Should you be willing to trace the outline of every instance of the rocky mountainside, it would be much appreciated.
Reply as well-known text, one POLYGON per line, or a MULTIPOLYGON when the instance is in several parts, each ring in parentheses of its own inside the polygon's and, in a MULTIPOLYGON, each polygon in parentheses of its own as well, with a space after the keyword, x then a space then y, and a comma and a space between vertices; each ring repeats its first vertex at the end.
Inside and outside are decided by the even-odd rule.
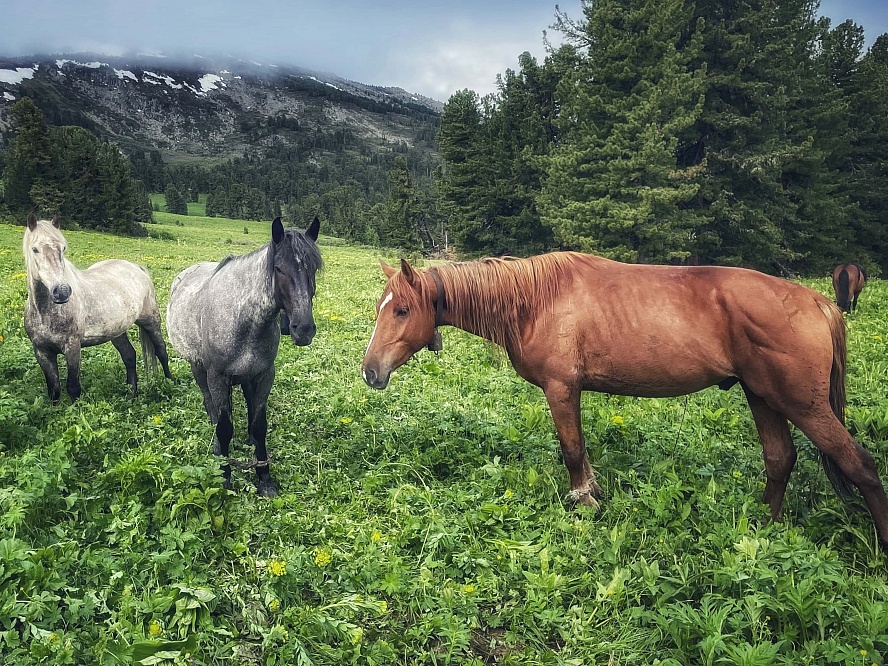
POLYGON ((348 134, 363 142, 382 147, 432 145, 442 103, 395 88, 376 87, 309 70, 236 60, 209 59, 198 56, 176 60, 143 54, 121 57, 97 56, 93 54, 60 54, 0 60, 0 136, 9 128, 11 106, 23 95, 31 97, 53 125, 80 125, 130 151, 158 149, 168 162, 198 158, 224 158, 243 154, 247 146, 271 146, 292 141, 294 136, 348 134))

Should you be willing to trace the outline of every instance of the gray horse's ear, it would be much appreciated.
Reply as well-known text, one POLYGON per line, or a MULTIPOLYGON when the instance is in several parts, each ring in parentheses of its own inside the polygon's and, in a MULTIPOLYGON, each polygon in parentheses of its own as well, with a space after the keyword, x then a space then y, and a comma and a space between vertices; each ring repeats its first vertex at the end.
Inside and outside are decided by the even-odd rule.
POLYGON ((280 217, 276 217, 272 223, 272 238, 275 244, 279 244, 283 240, 284 234, 284 229, 280 217))
POLYGON ((401 260, 401 272, 412 287, 416 287, 419 282, 419 276, 410 264, 403 257, 401 260))
POLYGON ((32 211, 27 218, 27 226, 30 231, 34 231, 36 227, 37 221, 36 215, 32 211))
POLYGON ((312 223, 309 227, 305 232, 305 236, 306 236, 316 242, 318 237, 319 232, 320 224, 319 218, 316 216, 312 223))
POLYGON ((60 229, 60 216, 57 214, 55 214, 52 219, 52 224, 55 228, 60 229))

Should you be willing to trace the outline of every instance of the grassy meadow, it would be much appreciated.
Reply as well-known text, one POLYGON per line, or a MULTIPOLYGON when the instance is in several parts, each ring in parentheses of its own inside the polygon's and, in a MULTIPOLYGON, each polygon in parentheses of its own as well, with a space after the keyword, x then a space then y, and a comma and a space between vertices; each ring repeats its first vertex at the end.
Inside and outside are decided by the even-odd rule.
MULTIPOLYGON (((542 392, 525 382, 485 343, 456 329, 445 329, 443 353, 420 352, 381 393, 364 386, 359 371, 384 279, 377 262, 383 253, 321 237, 324 262, 314 306, 318 335, 308 349, 283 341, 269 407, 269 451, 282 494, 272 501, 256 496, 252 472, 234 472, 234 492, 225 491, 210 445, 212 429, 186 363, 171 352, 175 384, 139 370, 140 396, 129 398, 120 357, 110 344, 84 351, 82 400, 51 405, 22 323, 26 289, 20 227, 0 225, 0 662, 7 664, 299 664, 517 664, 564 665, 805 664, 884 665, 888 660, 888 556, 881 554, 869 514, 844 505, 833 493, 807 439, 795 432, 800 457, 787 494, 784 523, 770 524, 760 499, 765 479, 758 439, 740 388, 707 390, 684 399, 635 399, 588 393, 583 400, 584 432, 607 499, 600 514, 566 504, 567 476, 542 392)), ((187 265, 248 251, 269 240, 270 224, 157 213, 148 238, 132 239, 69 230, 69 257, 80 269, 107 257, 127 258, 150 268, 164 314, 171 281, 187 265)), ((876 279, 869 284, 849 322, 848 427, 876 457, 883 480, 888 481, 888 288, 876 279)), ((236 391, 234 456, 248 461, 243 400, 236 391)), ((807 283, 827 294, 830 284, 822 278, 807 283)))

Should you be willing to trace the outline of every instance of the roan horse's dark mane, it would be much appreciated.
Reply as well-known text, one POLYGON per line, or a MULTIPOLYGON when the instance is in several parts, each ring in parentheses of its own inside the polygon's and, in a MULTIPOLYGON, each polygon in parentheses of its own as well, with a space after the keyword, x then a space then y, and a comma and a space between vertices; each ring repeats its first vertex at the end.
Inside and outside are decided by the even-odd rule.
MULTIPOLYGON (((507 258, 488 258, 475 261, 445 264, 435 267, 443 285, 446 296, 446 310, 457 324, 507 349, 520 349, 522 324, 531 316, 537 321, 550 316, 562 282, 569 279, 580 265, 594 268, 597 257, 573 252, 555 252, 525 259, 507 258)), ((408 299, 427 303, 435 287, 431 277, 423 279, 419 293, 407 287, 401 274, 395 274, 390 285, 400 295, 412 294, 408 299)))
MULTIPOLYGON (((301 232, 295 229, 286 229, 284 238, 288 240, 293 250, 294 255, 306 263, 306 268, 312 276, 324 265, 316 244, 301 232)), ((253 251, 243 255, 228 255, 219 261, 213 272, 213 276, 230 263, 251 259, 265 250, 268 254, 266 280, 269 285, 273 281, 274 269, 272 259, 274 251, 273 246, 273 240, 253 251)))

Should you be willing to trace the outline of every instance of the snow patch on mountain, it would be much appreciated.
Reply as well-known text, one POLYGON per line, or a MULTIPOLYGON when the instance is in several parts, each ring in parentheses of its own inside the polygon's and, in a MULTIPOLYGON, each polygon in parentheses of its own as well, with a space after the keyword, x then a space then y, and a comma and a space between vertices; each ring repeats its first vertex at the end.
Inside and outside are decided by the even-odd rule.
POLYGON ((0 83, 5 83, 14 85, 19 84, 26 79, 34 78, 33 77, 36 71, 36 67, 30 68, 17 68, 14 70, 4 69, 0 69, 0 83))

